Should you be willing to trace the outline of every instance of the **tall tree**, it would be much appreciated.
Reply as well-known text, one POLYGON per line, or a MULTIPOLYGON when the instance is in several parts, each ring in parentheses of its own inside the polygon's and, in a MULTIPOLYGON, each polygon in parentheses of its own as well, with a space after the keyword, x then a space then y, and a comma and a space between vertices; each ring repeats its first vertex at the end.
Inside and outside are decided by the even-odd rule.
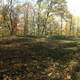
MULTIPOLYGON (((14 5, 15 1, 16 0, 6 0, 6 4, 4 8, 6 9, 7 7, 7 11, 6 14, 7 12, 6 16, 8 16, 8 24, 9 22, 8 26, 10 31, 10 35, 15 35, 16 31, 15 33, 16 29, 17 23, 17 14, 15 8, 15 3, 14 5)), ((3 13, 4 13, 4 12, 3 11, 3 13)))

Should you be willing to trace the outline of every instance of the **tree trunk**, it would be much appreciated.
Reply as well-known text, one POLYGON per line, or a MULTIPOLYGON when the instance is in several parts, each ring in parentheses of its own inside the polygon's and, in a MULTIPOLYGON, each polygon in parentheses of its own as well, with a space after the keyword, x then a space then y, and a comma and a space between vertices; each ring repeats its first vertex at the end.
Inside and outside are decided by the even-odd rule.
POLYGON ((24 15, 25 20, 24 29, 24 36, 27 36, 28 34, 28 9, 26 14, 26 11, 24 15))
POLYGON ((63 34, 62 27, 63 29, 63 24, 62 15, 61 13, 61 36, 63 35, 62 32, 63 34))

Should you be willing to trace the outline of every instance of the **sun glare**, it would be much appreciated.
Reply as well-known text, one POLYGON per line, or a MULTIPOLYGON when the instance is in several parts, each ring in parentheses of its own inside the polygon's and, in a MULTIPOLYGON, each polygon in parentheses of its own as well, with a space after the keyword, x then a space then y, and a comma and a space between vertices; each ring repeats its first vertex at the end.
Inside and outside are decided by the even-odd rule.
POLYGON ((74 15, 76 16, 80 16, 80 0, 67 0, 68 7, 70 12, 74 15))

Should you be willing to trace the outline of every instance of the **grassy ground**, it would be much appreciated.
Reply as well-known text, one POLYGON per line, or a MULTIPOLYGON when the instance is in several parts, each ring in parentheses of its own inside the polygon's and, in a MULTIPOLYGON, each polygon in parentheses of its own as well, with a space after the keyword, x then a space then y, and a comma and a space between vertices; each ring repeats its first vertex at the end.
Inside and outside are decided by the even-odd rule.
POLYGON ((14 80, 15 77, 16 79, 17 80, 78 80, 79 79, 80 65, 80 44, 78 39, 78 41, 76 40, 56 40, 50 41, 43 39, 29 38, 25 38, 21 37, 23 38, 15 38, 9 39, 11 38, 7 39, 9 40, 5 39, 0 40, 0 80, 3 80, 3 78, 12 78, 14 80))

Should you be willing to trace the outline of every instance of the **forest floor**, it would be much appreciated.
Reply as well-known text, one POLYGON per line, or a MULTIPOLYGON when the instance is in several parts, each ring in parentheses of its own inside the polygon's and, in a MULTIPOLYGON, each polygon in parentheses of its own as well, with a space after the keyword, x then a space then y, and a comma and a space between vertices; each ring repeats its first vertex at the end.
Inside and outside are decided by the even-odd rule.
POLYGON ((15 39, 15 38, 13 39, 4 39, 0 40, 0 80, 5 80, 5 78, 11 80, 80 80, 80 76, 79 78, 80 72, 80 43, 79 39, 75 40, 55 40, 49 41, 43 38, 39 39, 33 38, 21 38, 15 39))

